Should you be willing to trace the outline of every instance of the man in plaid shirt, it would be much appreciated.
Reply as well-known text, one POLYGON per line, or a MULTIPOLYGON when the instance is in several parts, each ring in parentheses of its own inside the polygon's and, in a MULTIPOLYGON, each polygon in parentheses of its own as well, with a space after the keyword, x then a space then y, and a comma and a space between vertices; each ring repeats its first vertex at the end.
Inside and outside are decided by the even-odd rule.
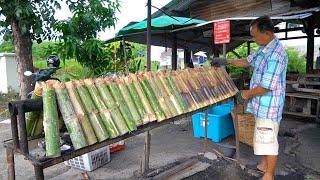
POLYGON ((250 25, 250 32, 255 41, 260 47, 256 52, 245 59, 235 60, 228 60, 228 63, 240 67, 247 67, 251 66, 254 69, 250 83, 250 89, 246 90, 240 91, 237 96, 238 101, 249 100, 247 111, 251 112, 255 117, 256 121, 255 125, 254 142, 254 154, 263 156, 257 168, 264 173, 263 180, 273 180, 276 166, 279 145, 277 139, 280 122, 282 118, 282 114, 285 98, 286 74, 288 58, 284 48, 280 42, 276 37, 274 33, 274 27, 272 22, 268 16, 263 16, 254 20, 250 25))

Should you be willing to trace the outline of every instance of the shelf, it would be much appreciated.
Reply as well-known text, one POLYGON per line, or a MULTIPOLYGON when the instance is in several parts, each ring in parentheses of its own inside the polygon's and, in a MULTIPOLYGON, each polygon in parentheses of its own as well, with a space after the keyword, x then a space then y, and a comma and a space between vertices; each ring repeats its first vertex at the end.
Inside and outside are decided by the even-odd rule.
POLYGON ((287 115, 291 115, 303 117, 316 118, 316 115, 312 115, 304 114, 301 112, 297 113, 299 112, 292 112, 284 111, 283 114, 287 115))
POLYGON ((294 93, 286 93, 285 96, 288 97, 294 97, 298 98, 311 99, 319 100, 320 99, 320 95, 318 94, 304 93, 300 92, 296 92, 294 93))

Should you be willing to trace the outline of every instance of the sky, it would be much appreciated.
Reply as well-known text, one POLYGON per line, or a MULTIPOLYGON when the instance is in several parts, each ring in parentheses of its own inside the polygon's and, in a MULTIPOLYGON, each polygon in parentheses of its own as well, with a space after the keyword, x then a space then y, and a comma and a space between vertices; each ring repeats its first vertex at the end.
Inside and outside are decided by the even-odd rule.
MULTIPOLYGON (((98 34, 98 38, 102 40, 106 40, 114 37, 117 32, 122 28, 132 21, 141 21, 147 18, 147 10, 146 3, 147 5, 147 0, 120 0, 120 6, 121 4, 120 12, 116 13, 116 16, 118 19, 116 26, 98 34)), ((165 49, 161 47, 152 46, 151 53, 151 59, 154 60, 159 60, 161 52, 165 49)), ((72 15, 69 13, 68 8, 65 4, 65 6, 62 6, 61 12, 56 14, 56 18, 61 19, 61 20, 67 18, 72 15)), ((152 0, 152 5, 160 9, 162 7, 171 1, 172 0, 152 0)), ((157 10, 158 9, 152 8, 152 13, 156 12, 157 10)))

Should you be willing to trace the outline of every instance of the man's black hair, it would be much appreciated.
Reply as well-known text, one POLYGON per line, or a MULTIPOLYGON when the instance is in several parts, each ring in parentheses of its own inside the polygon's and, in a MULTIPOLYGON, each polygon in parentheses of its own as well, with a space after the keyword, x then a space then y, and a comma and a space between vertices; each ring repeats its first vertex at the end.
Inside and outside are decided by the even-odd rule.
POLYGON ((262 16, 254 20, 250 23, 250 27, 254 26, 252 25, 256 25, 256 26, 260 32, 264 32, 268 31, 274 33, 274 26, 272 21, 269 16, 265 16, 267 15, 263 16, 262 16))

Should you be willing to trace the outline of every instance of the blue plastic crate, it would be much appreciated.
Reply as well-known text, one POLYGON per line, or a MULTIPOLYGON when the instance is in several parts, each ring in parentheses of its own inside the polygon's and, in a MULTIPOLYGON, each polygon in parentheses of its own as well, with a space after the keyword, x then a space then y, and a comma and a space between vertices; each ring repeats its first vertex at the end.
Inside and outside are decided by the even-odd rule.
MULTIPOLYGON (((219 142, 224 138, 234 134, 234 129, 233 122, 231 116, 231 110, 233 109, 234 105, 233 101, 230 101, 230 102, 216 106, 208 110, 208 132, 207 137, 213 141, 215 142, 219 142)), ((193 115, 192 116, 193 127, 194 133, 194 137, 199 138, 201 138, 205 136, 205 114, 206 113, 202 112, 201 113, 197 113, 193 115)))

